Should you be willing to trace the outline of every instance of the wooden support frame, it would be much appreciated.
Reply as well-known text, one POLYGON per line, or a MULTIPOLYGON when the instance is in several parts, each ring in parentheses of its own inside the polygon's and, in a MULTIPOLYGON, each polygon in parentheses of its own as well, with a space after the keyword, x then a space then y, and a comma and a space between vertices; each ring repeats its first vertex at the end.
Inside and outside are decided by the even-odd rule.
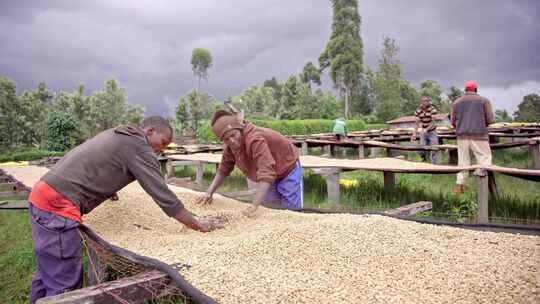
POLYGON ((388 190, 392 190, 395 186, 396 182, 395 181, 395 172, 383 171, 384 185, 385 190, 390 191, 388 190))
POLYGON ((19 182, 9 181, 7 182, 0 182, 0 187, 6 187, 10 189, 10 191, 20 191, 25 189, 26 187, 21 183, 19 182))
POLYGON ((478 178, 477 201, 478 199, 478 209, 477 224, 485 224, 489 223, 488 207, 489 203, 489 179, 488 175, 487 170, 483 169, 476 169, 474 173, 478 178))
POLYGON ((304 140, 303 142, 302 140, 301 147, 301 155, 308 155, 308 143, 304 140))
POLYGON ((360 159, 364 159, 365 157, 365 153, 364 146, 363 144, 359 144, 358 147, 358 158, 360 159))
POLYGON ((327 198, 329 203, 336 204, 340 204, 340 189, 339 180, 341 169, 339 168, 311 168, 311 171, 316 174, 319 174, 325 177, 327 188, 327 198))
POLYGON ((386 151, 387 157, 392 158, 392 157, 396 157, 398 155, 397 150, 396 150, 392 148, 386 148, 386 151))
POLYGON ((39 299, 36 304, 56 304, 89 303, 116 303, 118 298, 122 299, 130 303, 143 303, 149 300, 177 293, 178 291, 177 287, 171 284, 170 278, 162 272, 157 270, 150 271, 141 273, 133 276, 80 289, 54 296, 39 299))
POLYGON ((456 149, 450 149, 452 150, 448 150, 449 156, 449 164, 453 165, 457 165, 458 163, 458 150, 456 149))
POLYGON ((424 211, 431 210, 433 206, 432 202, 426 201, 420 201, 415 203, 406 205, 393 209, 388 210, 384 212, 384 213, 395 216, 403 217, 407 217, 424 211))
POLYGON ((14 197, 22 199, 26 199, 28 197, 29 193, 28 191, 8 191, 4 192, 0 192, 0 198, 5 198, 9 197, 10 198, 14 197))
POLYGON ((196 177, 195 181, 197 185, 201 186, 203 185, 204 171, 204 163, 202 162, 198 162, 197 164, 197 168, 196 177))
POLYGON ((532 160, 532 168, 536 170, 540 170, 540 140, 531 140, 529 143, 529 149, 532 160))
POLYGON ((175 176, 175 170, 173 165, 172 164, 172 160, 168 159, 166 162, 166 177, 171 177, 175 176))

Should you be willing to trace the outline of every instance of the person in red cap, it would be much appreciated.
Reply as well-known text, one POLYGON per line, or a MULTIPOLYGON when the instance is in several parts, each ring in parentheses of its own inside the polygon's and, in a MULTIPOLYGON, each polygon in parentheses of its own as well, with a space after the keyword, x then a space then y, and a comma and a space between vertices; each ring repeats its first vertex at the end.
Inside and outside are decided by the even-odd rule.
MULTIPOLYGON (((470 153, 472 151, 477 161, 481 165, 491 165, 492 161, 492 157, 489 142, 489 133, 488 126, 495 121, 493 112, 490 101, 477 93, 478 86, 475 81, 469 81, 465 83, 465 91, 464 95, 455 101, 452 108, 451 121, 457 135, 458 155, 458 162, 459 166, 466 166, 471 164, 470 153)), ((457 174, 456 186, 454 188, 454 193, 461 194, 465 192, 465 182, 468 172, 464 171, 457 174)))
POLYGON ((303 208, 303 181, 302 168, 299 161, 299 151, 287 138, 277 132, 270 129, 257 127, 248 122, 242 121, 232 114, 224 110, 220 110, 215 113, 211 122, 213 132, 225 145, 223 155, 216 174, 206 193, 198 199, 196 203, 208 204, 212 203, 212 196, 223 181, 233 170, 236 165, 251 181, 257 182, 258 187, 252 203, 243 213, 249 217, 254 216, 259 205, 264 204, 272 205, 291 210, 299 210, 303 208))

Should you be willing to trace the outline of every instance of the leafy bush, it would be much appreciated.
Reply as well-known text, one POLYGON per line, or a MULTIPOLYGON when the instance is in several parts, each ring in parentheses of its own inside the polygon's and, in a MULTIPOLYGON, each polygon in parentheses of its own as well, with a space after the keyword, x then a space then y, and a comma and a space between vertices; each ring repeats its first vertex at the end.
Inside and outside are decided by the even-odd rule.
POLYGON ((51 112, 48 118, 47 125, 48 130, 47 149, 53 151, 67 151, 73 145, 72 134, 75 130, 75 126, 76 124, 72 114, 64 112, 51 112))
MULTIPOLYGON (((307 120, 250 120, 250 122, 257 126, 272 129, 284 135, 305 135, 331 132, 331 127, 334 120, 312 119, 307 120)), ((214 142, 219 140, 213 134, 210 126, 209 121, 204 121, 198 130, 197 135, 198 142, 214 142)), ((366 130, 366 124, 361 120, 347 120, 347 128, 349 132, 356 131, 366 130)))

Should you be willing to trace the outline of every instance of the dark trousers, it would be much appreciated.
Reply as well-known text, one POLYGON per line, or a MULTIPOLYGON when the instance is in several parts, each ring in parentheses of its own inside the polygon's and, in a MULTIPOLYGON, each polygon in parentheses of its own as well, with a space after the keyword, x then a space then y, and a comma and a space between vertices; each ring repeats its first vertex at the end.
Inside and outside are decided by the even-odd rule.
POLYGON ((81 288, 83 272, 82 265, 82 256, 81 237, 77 228, 81 224, 72 220, 40 209, 33 206, 30 202, 29 207, 30 222, 32 229, 32 235, 34 250, 37 262, 37 269, 33 276, 30 295, 30 303, 34 303, 39 299, 45 297, 59 294, 76 289, 81 288))

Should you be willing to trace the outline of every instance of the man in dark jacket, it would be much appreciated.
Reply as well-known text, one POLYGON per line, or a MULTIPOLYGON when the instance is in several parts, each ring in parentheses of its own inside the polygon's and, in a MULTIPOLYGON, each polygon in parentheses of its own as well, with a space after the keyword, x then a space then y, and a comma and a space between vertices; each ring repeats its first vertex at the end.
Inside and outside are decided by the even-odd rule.
MULTIPOLYGON (((470 152, 473 152, 477 161, 481 165, 491 165, 492 161, 492 157, 489 142, 489 133, 488 126, 494 122, 494 116, 491 105, 489 100, 477 94, 477 83, 474 81, 468 81, 465 85, 465 91, 464 95, 455 101, 452 109, 451 122, 455 130, 457 136, 458 154, 458 162, 459 166, 467 166, 471 164, 470 157, 470 152)), ((467 170, 457 174, 457 179, 454 193, 459 194, 464 193, 465 180, 468 174, 467 170)))
POLYGON ((263 203, 274 204, 286 209, 298 210, 303 208, 303 181, 302 168, 299 161, 299 151, 286 137, 270 129, 257 127, 250 123, 245 123, 226 111, 221 110, 216 112, 211 122, 213 132, 225 145, 223 156, 215 177, 206 194, 201 197, 198 202, 203 204, 211 203, 213 194, 221 184, 226 176, 230 174, 236 165, 249 179, 259 184, 252 204, 243 213, 250 217, 254 215, 259 205, 263 203))
POLYGON ((221 224, 196 219, 169 188, 160 173, 160 167, 155 153, 162 151, 171 141, 173 133, 168 121, 161 117, 155 116, 145 119, 140 126, 120 126, 103 132, 70 151, 49 171, 41 179, 33 188, 29 196, 29 209, 33 243, 37 262, 37 269, 32 280, 30 302, 34 303, 37 299, 58 294, 75 289, 80 288, 82 283, 81 240, 77 227, 82 223, 82 217, 135 179, 169 217, 173 217, 191 229, 206 232, 222 227, 221 224))

